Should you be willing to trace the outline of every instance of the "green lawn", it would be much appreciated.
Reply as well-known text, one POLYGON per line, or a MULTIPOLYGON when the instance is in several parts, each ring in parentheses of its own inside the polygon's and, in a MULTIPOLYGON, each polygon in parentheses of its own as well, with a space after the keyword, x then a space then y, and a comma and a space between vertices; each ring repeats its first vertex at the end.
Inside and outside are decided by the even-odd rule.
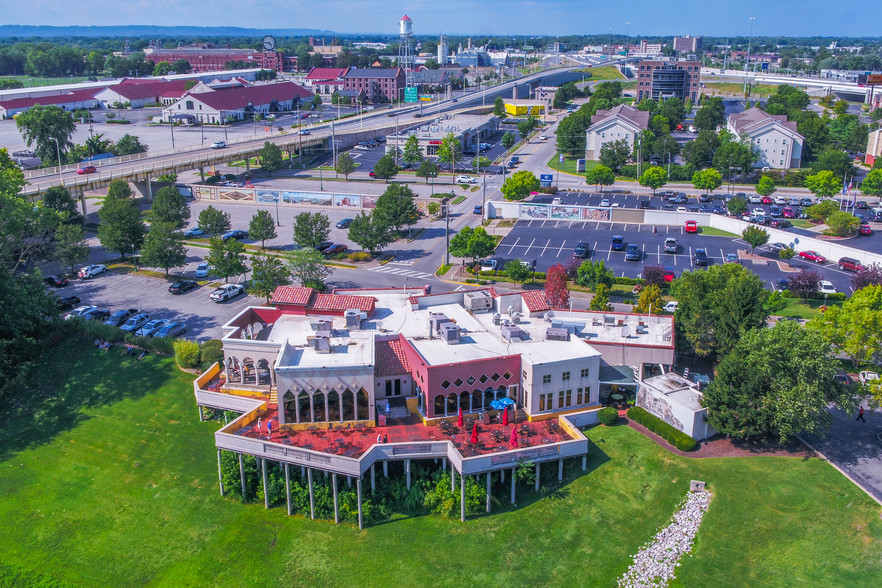
POLYGON ((56 85, 63 84, 76 84, 88 80, 88 77, 84 76, 39 77, 23 75, 21 76, 0 76, 0 79, 5 80, 9 79, 22 81, 24 88, 30 87, 56 85))
MULTIPOLYGON (((776 311, 772 314, 779 316, 790 317, 797 317, 806 319, 810 319, 821 315, 819 308, 824 304, 823 298, 811 300, 802 300, 798 298, 785 298, 787 305, 782 311, 776 311)), ((828 300, 827 306, 841 306, 842 302, 828 300)))
MULTIPOLYGON (((27 390, 0 411, 0 513, 5 527, 0 539, 0 585, 155 586, 401 585, 412 586, 612 586, 629 564, 631 555, 668 520, 692 479, 706 480, 715 495, 698 536, 694 557, 686 557, 678 573, 680 586, 878 586, 882 577, 882 525, 878 506, 824 461, 789 458, 691 459, 674 456, 626 426, 590 429, 592 451, 587 475, 568 463, 566 484, 537 498, 531 490, 519 489, 517 510, 496 504, 495 513, 462 523, 433 516, 403 517, 364 530, 285 515, 284 507, 265 510, 262 504, 243 504, 219 496, 213 435, 218 423, 198 422, 189 375, 177 371, 170 359, 151 355, 138 362, 118 352, 96 352, 89 343, 64 342, 53 350, 27 390)), ((554 478, 556 467, 542 470, 554 478)))
MULTIPOLYGON (((564 162, 560 163, 557 154, 548 161, 547 165, 553 169, 574 175, 584 176, 584 172, 577 172, 577 158, 565 157, 564 162)), ((586 160, 586 171, 592 169, 600 164, 600 161, 586 160)))
MULTIPOLYGON (((708 91, 708 95, 712 89, 718 92, 741 94, 743 93, 744 87, 743 83, 735 82, 706 82, 704 85, 708 91)), ((765 84, 760 84, 751 86, 750 93, 750 97, 761 96, 766 97, 775 92, 778 86, 765 84)))
POLYGON ((626 80, 625 76, 620 73, 614 66, 602 66, 596 67, 584 68, 576 71, 580 73, 591 74, 590 78, 586 77, 586 81, 611 80, 626 80))
POLYGON ((700 234, 707 236, 739 237, 740 235, 733 233, 720 229, 714 227, 704 226, 700 226, 700 234))

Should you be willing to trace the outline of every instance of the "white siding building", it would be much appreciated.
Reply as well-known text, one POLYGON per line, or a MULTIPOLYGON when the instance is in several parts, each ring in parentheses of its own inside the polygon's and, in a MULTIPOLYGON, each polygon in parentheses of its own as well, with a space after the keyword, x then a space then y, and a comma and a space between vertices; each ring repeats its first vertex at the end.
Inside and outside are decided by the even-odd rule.
POLYGON ((624 139, 633 148, 637 135, 642 131, 648 129, 650 112, 638 110, 628 105, 620 105, 610 110, 599 110, 592 118, 592 122, 586 132, 586 160, 599 160, 601 147, 606 143, 624 139))
POLYGON ((786 115, 771 115, 757 108, 752 108, 743 112, 730 115, 727 124, 727 130, 739 137, 749 139, 753 148, 760 155, 753 167, 780 169, 800 168, 804 138, 797 131, 797 123, 787 120, 786 115))

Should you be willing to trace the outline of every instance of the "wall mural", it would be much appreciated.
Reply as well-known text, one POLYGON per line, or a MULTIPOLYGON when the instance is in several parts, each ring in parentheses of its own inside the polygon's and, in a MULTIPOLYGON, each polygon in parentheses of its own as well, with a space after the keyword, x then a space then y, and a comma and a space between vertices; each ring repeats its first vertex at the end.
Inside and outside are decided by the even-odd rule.
POLYGON ((218 188, 218 194, 219 200, 240 201, 253 201, 255 198, 255 191, 252 189, 226 188, 218 188))
POLYGON ((200 199, 208 199, 213 200, 217 198, 216 194, 216 190, 214 187, 206 186, 193 186, 193 193, 195 198, 200 199))

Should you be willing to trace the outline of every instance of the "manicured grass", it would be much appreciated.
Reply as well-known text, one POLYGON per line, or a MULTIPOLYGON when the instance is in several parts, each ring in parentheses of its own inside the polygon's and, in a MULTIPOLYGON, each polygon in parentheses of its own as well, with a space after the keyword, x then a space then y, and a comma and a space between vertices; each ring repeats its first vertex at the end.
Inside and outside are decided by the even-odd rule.
POLYGON ((699 226, 700 234, 707 236, 739 237, 739 235, 720 229, 713 227, 703 226, 699 226))
POLYGON ((403 517, 359 531, 351 526, 285 516, 284 508, 264 509, 262 504, 244 504, 219 496, 213 433, 219 424, 198 421, 189 376, 176 370, 171 359, 150 355, 139 362, 117 351, 99 353, 88 343, 65 342, 54 349, 25 392, 2 409, 4 427, 0 429, 0 513, 5 527, 0 539, 0 585, 28 586, 45 579, 76 586, 153 585, 157 586, 400 585, 610 586, 627 568, 630 556, 668 520, 692 479, 706 480, 715 496, 699 532, 693 557, 686 557, 678 573, 679 586, 878 586, 881 573, 882 527, 878 506, 822 460, 797 458, 693 459, 674 456, 628 427, 598 427, 587 431, 592 446, 587 473, 567 462, 564 485, 556 490, 556 467, 543 467, 543 484, 552 489, 539 494, 519 486, 517 509, 507 506, 507 485, 495 489, 494 515, 474 517, 465 524, 433 516, 403 517))
POLYGON ((68 77, 70 76, 50 77, 38 77, 23 75, 21 76, 0 76, 2 80, 13 79, 18 80, 22 82, 25 88, 29 87, 65 84, 76 84, 88 80, 88 77, 84 76, 68 77))
POLYGON ((453 199, 451 203, 452 204, 454 205, 459 204, 465 200, 467 196, 460 195, 453 199))
POLYGON ((794 227, 806 229, 810 229, 819 226, 815 223, 813 223, 807 219, 790 219, 794 227))
MULTIPOLYGON (((566 157, 563 163, 560 163, 557 154, 548 161, 547 165, 553 169, 566 173, 585 177, 583 172, 577 172, 577 158, 572 158, 566 157)), ((586 172, 587 171, 601 164, 600 161, 586 160, 585 165, 586 172)))
MULTIPOLYGON (((744 89, 743 83, 733 82, 707 82, 704 84, 709 93, 711 89, 720 92, 742 94, 744 89)), ((750 97, 761 96, 766 96, 770 95, 776 91, 778 86, 763 84, 753 85, 750 89, 750 97)))
POLYGON ((601 66, 599 67, 593 67, 576 70, 581 73, 591 74, 590 80, 586 75, 586 81, 611 80, 626 80, 625 76, 613 66, 601 66))
MULTIPOLYGON (((786 317, 795 317, 809 319, 822 315, 819 308, 824 305, 823 299, 817 299, 804 301, 798 298, 785 298, 787 305, 783 310, 773 312, 774 315, 786 317)), ((828 300, 827 306, 841 306, 842 302, 828 300)))

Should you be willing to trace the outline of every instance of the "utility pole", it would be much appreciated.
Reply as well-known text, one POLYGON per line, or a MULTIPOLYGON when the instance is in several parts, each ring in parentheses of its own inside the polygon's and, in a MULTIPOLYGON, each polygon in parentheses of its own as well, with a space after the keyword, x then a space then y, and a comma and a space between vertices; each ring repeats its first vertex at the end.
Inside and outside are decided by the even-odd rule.
POLYGON ((334 121, 332 119, 331 124, 331 130, 332 152, 332 162, 335 169, 335 173, 338 179, 339 175, 336 170, 337 157, 336 150, 335 129, 334 125, 334 121))
POLYGON ((746 99, 747 95, 747 77, 750 59, 752 41, 753 29, 753 24, 756 19, 755 17, 749 17, 750 25, 750 33, 748 49, 747 58, 745 63, 744 72, 744 82, 743 93, 746 99))
POLYGON ((450 265, 449 252, 449 244, 450 240, 449 227, 449 204, 445 203, 444 206, 444 210, 446 225, 446 238, 445 261, 445 265, 450 265))

